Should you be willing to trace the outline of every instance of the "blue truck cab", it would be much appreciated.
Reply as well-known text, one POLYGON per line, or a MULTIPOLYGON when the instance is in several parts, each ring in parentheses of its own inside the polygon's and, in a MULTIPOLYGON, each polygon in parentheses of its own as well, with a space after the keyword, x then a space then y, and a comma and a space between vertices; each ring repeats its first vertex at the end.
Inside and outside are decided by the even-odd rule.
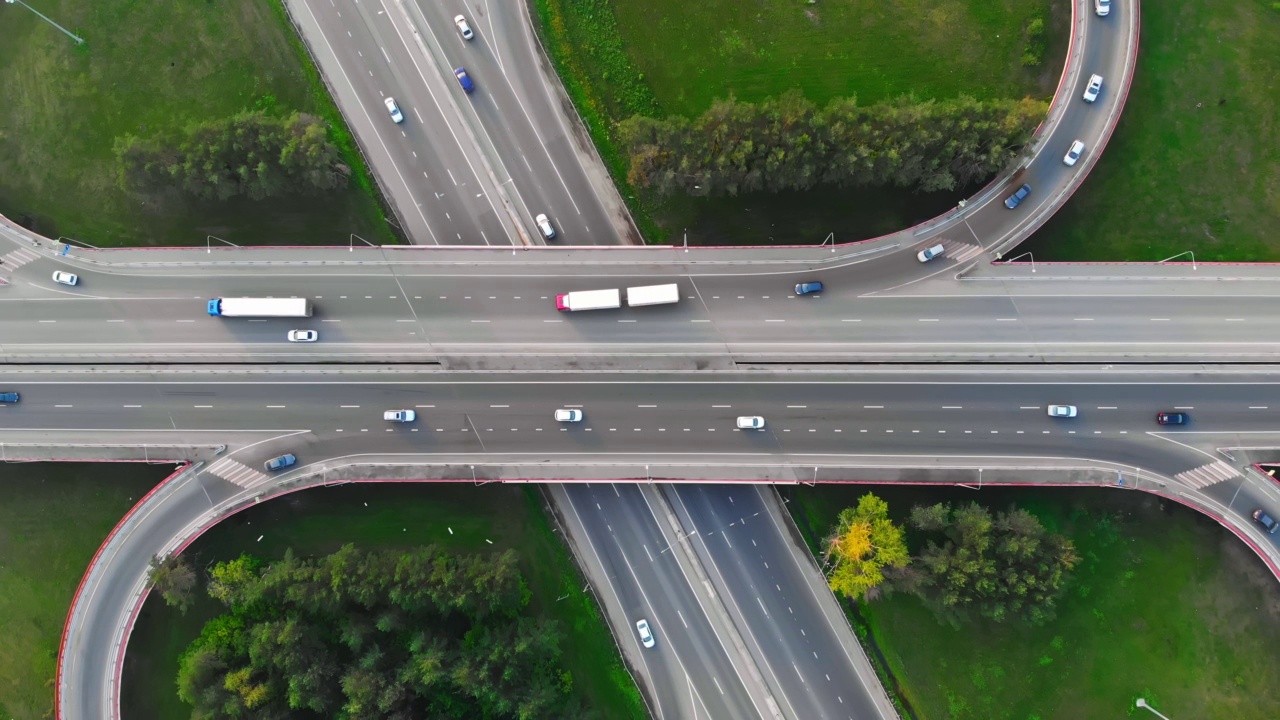
POLYGON ((207 307, 207 311, 210 316, 217 316, 221 315, 220 308, 220 299, 212 299, 208 301, 207 307))

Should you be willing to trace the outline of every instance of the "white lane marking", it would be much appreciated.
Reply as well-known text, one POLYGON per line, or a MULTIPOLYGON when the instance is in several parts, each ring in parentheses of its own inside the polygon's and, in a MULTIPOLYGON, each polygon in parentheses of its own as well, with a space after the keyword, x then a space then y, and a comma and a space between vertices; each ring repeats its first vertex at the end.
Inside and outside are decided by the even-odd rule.
POLYGON ((794 409, 805 409, 808 407, 804 405, 788 405, 787 408, 794 409))
POLYGON ((193 323, 196 321, 192 319, 178 319, 180 320, 176 320, 176 322, 183 323, 193 323))
POLYGON ((396 322, 399 323, 410 323, 417 322, 413 319, 397 319, 396 322))
POLYGON ((491 408, 507 408, 510 406, 508 405, 490 405, 491 408))
POLYGON ((942 409, 963 409, 963 407, 961 406, 942 406, 942 409))
POLYGON ((272 409, 282 409, 287 407, 284 405, 268 405, 267 408, 272 409))
POLYGON ((781 319, 766 319, 765 322, 770 323, 782 323, 786 321, 782 319, 781 319))
POLYGON ((139 405, 123 405, 124 408, 140 408, 143 406, 139 405))
POLYGON ((484 320, 478 320, 474 319, 470 321, 473 323, 489 323, 490 321, 486 319, 484 320))
POLYGON ((1266 406, 1249 406, 1249 409, 1268 409, 1268 407, 1266 406))
POLYGON ((917 320, 920 322, 936 322, 940 321, 936 318, 922 318, 917 320))
POLYGON ((1242 322, 1245 320, 1242 318, 1225 318, 1224 321, 1229 322, 1242 322))
POLYGON ((859 322, 862 320, 858 319, 842 319, 841 322, 859 322))
POLYGON ((55 323, 58 321, 54 320, 40 320, 37 322, 42 323, 55 323))
POLYGON ((214 406, 210 405, 195 405, 192 407, 197 408, 211 408, 214 406))
POLYGON ((997 318, 996 321, 999 322, 1014 322, 1018 320, 1015 318, 997 318))
POLYGON ((1081 322, 1091 322, 1095 320, 1092 318, 1075 318, 1074 321, 1081 322))
POLYGON ((1019 410, 1020 409, 1028 409, 1037 410, 1041 408, 1038 406, 1020 406, 1019 410))
POLYGON ((325 322, 336 323, 341 322, 341 320, 337 319, 322 319, 321 322, 325 322))
POLYGON ((1174 410, 1189 410, 1194 409, 1194 406, 1175 406, 1174 410))
POLYGON ((357 409, 361 406, 357 405, 340 405, 340 408, 355 409, 357 409))
POLYGON ((885 407, 882 405, 864 405, 863 408, 866 409, 882 409, 885 407))
POLYGON ((656 405, 637 405, 638 408, 655 408, 658 406, 656 405))
POLYGON ((1150 320, 1153 322, 1166 322, 1170 321, 1170 318, 1151 318, 1150 320))
POLYGON ((66 404, 68 405, 55 405, 55 408, 70 408, 74 406, 72 405, 66 404))
POLYGON ((1102 410, 1110 410, 1117 409, 1117 406, 1097 406, 1097 408, 1095 409, 1102 410))

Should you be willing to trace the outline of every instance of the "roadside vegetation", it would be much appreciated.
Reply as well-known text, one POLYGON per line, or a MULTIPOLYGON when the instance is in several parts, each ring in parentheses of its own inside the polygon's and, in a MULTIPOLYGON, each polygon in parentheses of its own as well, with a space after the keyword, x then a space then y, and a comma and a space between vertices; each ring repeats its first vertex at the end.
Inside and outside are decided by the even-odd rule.
MULTIPOLYGON (((962 620, 939 612, 932 599, 907 592, 883 592, 870 601, 848 605, 854 626, 898 702, 918 718, 1044 720, 1126 716, 1140 696, 1169 716, 1230 720, 1280 713, 1280 665, 1271 661, 1280 638, 1280 594, 1266 566, 1228 531, 1188 509, 1142 493, 1101 489, 1049 490, 987 488, 979 492, 960 488, 877 486, 873 490, 888 506, 888 521, 914 526, 912 507, 948 502, 954 510, 976 502, 996 516, 1015 505, 1040 521, 1048 533, 1064 535, 1078 556, 1050 616, 1039 622, 995 622, 979 611, 962 620)), ((842 527, 840 508, 855 508, 868 486, 819 486, 788 491, 792 513, 817 553, 832 531, 842 527)), ((907 530, 915 553, 927 536, 907 530)))
MULTIPOLYGON (((205 244, 209 235, 242 245, 345 244, 353 232, 374 242, 396 242, 375 188, 353 140, 278 0, 230 0, 214 3, 144 3, 49 0, 37 9, 86 39, 80 46, 19 5, 4 6, 5 41, 0 49, 0 213, 49 237, 65 236, 96 246, 205 244), (341 167, 349 172, 339 188, 301 194, 301 186, 267 175, 274 197, 269 203, 253 200, 249 192, 225 201, 178 197, 152 187, 121 190, 115 144, 130 135, 149 141, 180 136, 191 126, 227 120, 246 111, 284 120, 299 112, 321 120, 341 167)), ((246 176, 260 164, 246 154, 246 176)))
POLYGON ((53 717, 54 685, 57 653, 66 615, 85 568, 109 532, 139 498, 170 473, 171 466, 108 464, 0 464, 0 638, 0 717, 10 720, 40 720, 53 717))
POLYGON ((557 532, 553 529, 537 488, 504 486, 400 485, 361 484, 304 491, 256 506, 218 525, 183 552, 202 579, 185 613, 167 605, 157 592, 147 601, 130 642, 122 691, 122 712, 132 720, 166 720, 191 716, 191 708, 179 699, 177 678, 180 659, 208 621, 226 612, 227 607, 209 598, 204 581, 207 569, 247 554, 260 558, 281 558, 290 548, 298 562, 331 554, 350 542, 363 550, 399 554, 428 545, 453 554, 487 557, 515 549, 528 603, 524 616, 557 625, 564 651, 559 663, 568 674, 570 695, 603 718, 638 720, 648 716, 636 686, 622 664, 612 638, 557 532))
POLYGON ((945 210, 966 194, 963 189, 940 193, 915 194, 876 188, 744 195, 730 201, 680 196, 661 198, 627 183, 628 167, 616 127, 629 116, 694 118, 710 108, 714 100, 731 98, 753 104, 798 89, 808 101, 823 107, 834 99, 854 97, 862 108, 910 94, 917 101, 952 100, 963 94, 981 101, 1049 97, 1060 73, 1067 5, 1046 0, 1015 0, 1006 4, 966 6, 939 0, 905 10, 900 6, 861 0, 851 3, 798 3, 770 0, 746 6, 727 0, 691 4, 667 0, 534 0, 543 39, 572 98, 649 242, 682 242, 685 227, 691 244, 819 243, 831 231, 839 242, 869 237, 910 225, 945 210))
POLYGON ((1141 42, 1135 79, 1121 120, 1097 167, 1067 205, 1018 250, 1034 252, 1037 260, 1119 261, 1153 262, 1193 252, 1197 261, 1280 261, 1280 101, 1280 9, 1267 1, 1196 0, 1174 3, 1142 3, 1141 42))

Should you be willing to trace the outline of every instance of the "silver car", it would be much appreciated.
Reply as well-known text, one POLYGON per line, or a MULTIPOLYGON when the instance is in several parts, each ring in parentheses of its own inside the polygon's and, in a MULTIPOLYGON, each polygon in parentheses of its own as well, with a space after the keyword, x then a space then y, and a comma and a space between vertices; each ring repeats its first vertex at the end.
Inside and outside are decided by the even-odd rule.
POLYGON ((398 124, 403 122, 404 117, 395 101, 392 97, 385 98, 384 103, 393 121, 398 124))
POLYGON ((1052 417, 1071 418, 1076 417, 1078 412, 1076 406, 1066 405, 1049 405, 1047 411, 1048 416, 1052 417))
POLYGON ((1090 78, 1083 94, 1082 99, 1086 102, 1092 103, 1098 98, 1103 81, 1103 76, 1094 73, 1090 78))
POLYGON ((646 619, 641 619, 636 622, 636 627, 642 643, 645 648, 653 648, 656 643, 655 639, 651 631, 646 619))
POLYGON ((1073 166, 1078 160, 1083 152, 1085 147, 1083 141, 1076 139, 1071 145, 1068 152, 1064 157, 1063 161, 1066 166, 1073 166))

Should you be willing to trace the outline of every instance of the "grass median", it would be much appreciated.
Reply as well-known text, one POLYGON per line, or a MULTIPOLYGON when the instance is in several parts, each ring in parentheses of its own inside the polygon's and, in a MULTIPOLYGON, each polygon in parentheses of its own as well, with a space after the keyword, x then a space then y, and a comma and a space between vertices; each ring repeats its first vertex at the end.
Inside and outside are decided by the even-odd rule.
POLYGON ((0 51, 0 212, 50 237, 67 236, 95 246, 204 244, 209 234, 240 245, 346 244, 352 232, 376 242, 395 242, 369 176, 341 117, 277 0, 233 0, 191 3, 84 2, 77 0, 49 0, 38 9, 87 40, 80 46, 20 5, 2 6, 6 35, 0 51), (143 137, 174 131, 194 122, 223 117, 249 108, 282 113, 298 110, 324 117, 354 174, 348 190, 321 195, 285 197, 259 202, 173 204, 129 195, 119 189, 112 142, 128 132, 143 137))
POLYGON ((1060 490, 987 489, 831 486, 796 490, 790 507, 813 538, 822 536, 838 511, 867 491, 887 499, 897 522, 907 515, 912 504, 976 501, 997 510, 1014 503, 1035 513, 1050 530, 1072 538, 1082 559, 1058 608, 1058 620, 1039 628, 978 622, 955 629, 939 624, 914 596, 896 595, 857 606, 859 634, 873 639, 905 704, 920 718, 1069 720, 1124 716, 1141 696, 1172 718, 1233 719, 1273 716, 1280 708, 1280 667, 1272 660, 1280 638, 1280 595, 1268 570, 1236 537, 1199 513, 1142 493, 1102 489, 1060 490))

